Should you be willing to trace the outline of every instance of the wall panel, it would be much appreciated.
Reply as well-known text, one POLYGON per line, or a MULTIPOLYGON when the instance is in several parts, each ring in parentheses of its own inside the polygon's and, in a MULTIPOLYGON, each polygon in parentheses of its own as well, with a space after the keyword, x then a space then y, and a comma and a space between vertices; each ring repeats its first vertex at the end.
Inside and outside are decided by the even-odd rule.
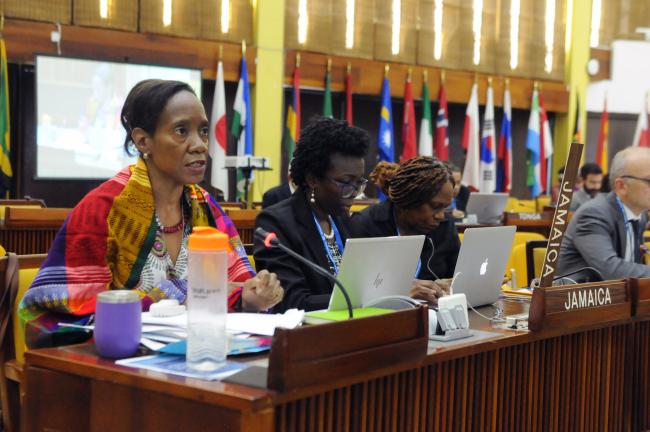
POLYGON ((138 3, 131 0, 113 0, 108 2, 107 17, 103 19, 100 15, 100 6, 98 0, 75 0, 73 6, 73 21, 75 25, 110 28, 135 32, 138 30, 138 3))
POLYGON ((192 7, 187 7, 188 3, 176 1, 172 3, 172 20, 170 24, 166 26, 163 22, 163 0, 140 0, 140 10, 147 13, 140 13, 140 31, 146 33, 154 33, 194 38, 199 38, 201 34, 202 6, 202 1, 192 2, 192 7))
POLYGON ((45 2, 41 0, 0 0, 0 7, 6 17, 28 19, 40 21, 58 22, 62 24, 70 24, 72 17, 71 0, 49 0, 45 2))
POLYGON ((200 36, 202 39, 238 42, 244 40, 249 44, 253 44, 253 8, 250 0, 230 0, 230 12, 229 29, 227 33, 222 33, 221 16, 222 11, 221 8, 222 2, 215 0, 201 0, 196 2, 201 4, 201 31, 200 36))

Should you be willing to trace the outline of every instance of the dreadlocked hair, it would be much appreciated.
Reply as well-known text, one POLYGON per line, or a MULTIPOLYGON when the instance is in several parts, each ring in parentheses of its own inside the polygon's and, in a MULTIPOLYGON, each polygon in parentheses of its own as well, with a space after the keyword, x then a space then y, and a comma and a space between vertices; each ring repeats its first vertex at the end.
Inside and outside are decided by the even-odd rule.
POLYGON ((449 182, 453 185, 455 184, 451 171, 445 163, 437 159, 426 156, 421 156, 404 161, 400 164, 384 162, 379 162, 369 177, 397 207, 405 209, 415 208, 430 202, 439 192, 445 183, 449 182))

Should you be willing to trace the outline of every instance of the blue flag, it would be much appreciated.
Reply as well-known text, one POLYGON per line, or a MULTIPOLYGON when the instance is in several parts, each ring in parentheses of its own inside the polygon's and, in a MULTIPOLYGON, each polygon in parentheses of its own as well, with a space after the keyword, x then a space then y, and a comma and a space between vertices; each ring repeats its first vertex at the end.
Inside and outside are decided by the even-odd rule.
MULTIPOLYGON (((233 116, 231 129, 231 133, 237 140, 237 156, 253 156, 253 142, 252 121, 249 82, 245 56, 242 55, 240 76, 233 109, 233 116)), ((244 197, 244 185, 246 180, 241 170, 237 170, 237 196, 238 200, 245 200, 249 197, 244 197)), ((252 173, 249 179, 250 183, 252 180, 252 173)))
POLYGON ((382 104, 380 118, 380 123, 378 137, 378 142, 379 158, 381 161, 394 162, 394 154, 395 148, 394 144, 393 123, 392 110, 389 81, 386 76, 383 81, 382 90, 382 104))
POLYGON ((540 121, 538 95, 538 91, 536 88, 533 92, 526 144, 527 154, 527 185, 530 190, 532 198, 537 197, 541 192, 541 183, 540 136, 540 121))

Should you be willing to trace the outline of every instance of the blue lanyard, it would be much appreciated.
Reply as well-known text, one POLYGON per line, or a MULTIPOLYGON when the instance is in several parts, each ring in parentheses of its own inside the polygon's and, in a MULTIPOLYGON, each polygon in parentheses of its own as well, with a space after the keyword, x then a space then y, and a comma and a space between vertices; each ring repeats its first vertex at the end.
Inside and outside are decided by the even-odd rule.
MULTIPOLYGON (((632 226, 631 222, 628 218, 627 212, 626 212, 624 207, 619 197, 616 195, 616 200, 619 207, 623 215, 626 231, 632 234, 631 237, 631 242, 635 242, 634 241, 636 237, 639 233, 632 232, 632 226)), ((635 261, 636 259, 635 247, 634 243, 629 245, 632 255, 632 260, 635 261)), ((627 256, 624 250, 625 257, 627 256)))
MULTIPOLYGON (((323 245, 328 257, 329 261, 334 269, 336 275, 338 272, 338 265, 331 252, 327 240, 318 220, 315 214, 312 211, 312 215, 316 226, 321 238, 323 245)), ((331 227, 334 232, 335 237, 337 245, 341 254, 343 253, 344 249, 341 237, 337 227, 333 220, 332 216, 328 216, 331 227)))
MULTIPOLYGON (((396 228, 397 234, 397 236, 401 236, 400 230, 397 221, 397 220, 394 208, 393 211, 393 216, 396 228)), ((417 278, 421 270, 422 263, 420 257, 418 260, 416 271, 414 277, 415 278, 417 278)))
MULTIPOLYGON (((617 196, 616 195, 616 200, 619 207, 623 215, 625 224, 626 232, 632 230, 631 222, 628 218, 627 212, 626 212, 624 207, 619 197, 617 196)), ((632 238, 634 241, 634 234, 636 233, 632 233, 632 238)))

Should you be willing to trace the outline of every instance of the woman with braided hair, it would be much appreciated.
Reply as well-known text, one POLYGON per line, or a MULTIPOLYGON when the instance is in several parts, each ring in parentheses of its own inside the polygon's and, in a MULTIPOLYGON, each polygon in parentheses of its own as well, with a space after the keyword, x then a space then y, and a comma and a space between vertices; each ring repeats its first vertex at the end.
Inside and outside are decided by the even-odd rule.
POLYGON ((437 298, 447 293, 460 247, 460 243, 454 221, 445 211, 452 201, 454 194, 454 181, 451 172, 446 164, 434 158, 422 156, 407 160, 399 164, 384 162, 380 162, 369 176, 389 199, 352 216, 351 225, 353 237, 378 237, 400 235, 425 235, 426 237, 410 296, 436 304, 437 298))

